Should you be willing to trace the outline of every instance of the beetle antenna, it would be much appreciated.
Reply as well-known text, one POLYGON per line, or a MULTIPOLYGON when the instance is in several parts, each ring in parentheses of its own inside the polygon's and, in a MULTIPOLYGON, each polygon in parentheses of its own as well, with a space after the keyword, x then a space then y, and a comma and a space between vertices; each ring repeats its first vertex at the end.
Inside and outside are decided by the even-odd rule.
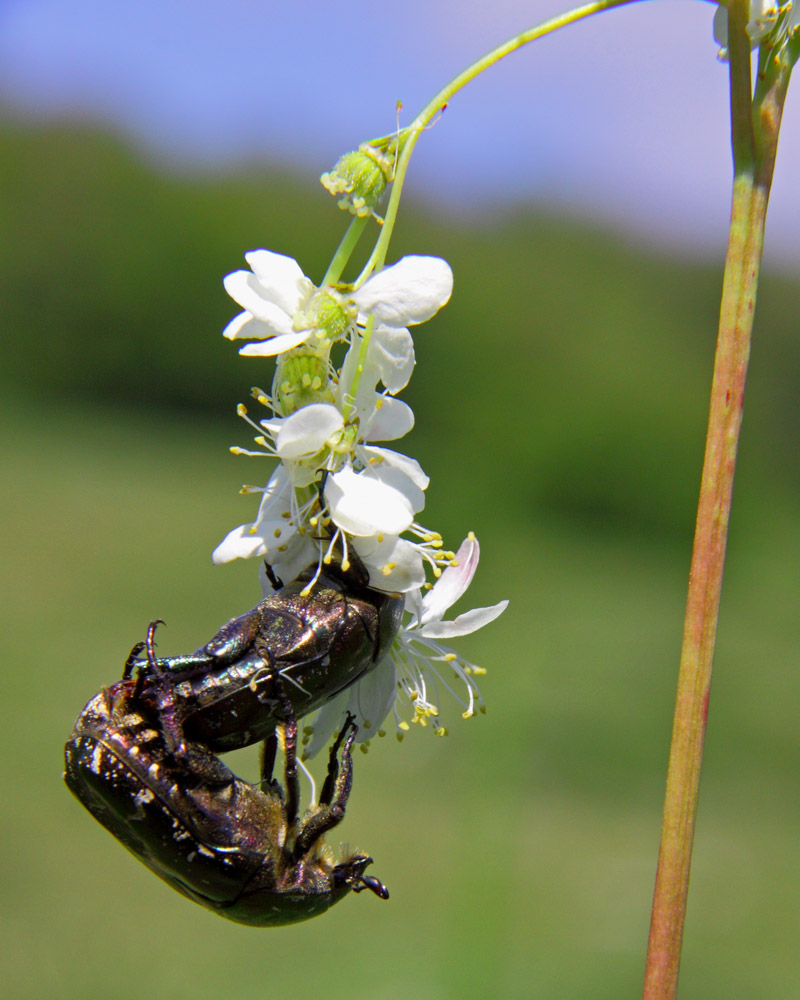
POLYGON ((300 663, 295 663, 293 664, 289 664, 279 670, 279 675, 280 677, 292 683, 303 694, 310 697, 310 693, 296 680, 289 673, 289 671, 304 664, 300 663))

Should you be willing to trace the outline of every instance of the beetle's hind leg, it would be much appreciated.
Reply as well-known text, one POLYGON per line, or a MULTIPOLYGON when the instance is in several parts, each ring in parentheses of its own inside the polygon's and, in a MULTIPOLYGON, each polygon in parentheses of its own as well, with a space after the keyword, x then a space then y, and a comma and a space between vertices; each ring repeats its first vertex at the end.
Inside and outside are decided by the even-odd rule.
MULTIPOLYGON (((347 713, 345 722, 330 750, 328 768, 325 781, 323 785, 320 797, 320 805, 329 806, 334 796, 339 770, 338 753, 343 741, 352 727, 354 737, 357 731, 355 723, 355 718, 351 713, 347 713)), ((349 745, 352 746, 352 738, 349 745)))
POLYGON ((331 750, 328 773, 320 798, 320 808, 305 820, 296 838, 292 855, 295 863, 308 853, 317 841, 326 833, 342 821, 352 785, 352 747, 358 728, 355 724, 352 715, 348 714, 346 721, 331 750), (337 754, 341 746, 341 761, 337 762, 337 754))

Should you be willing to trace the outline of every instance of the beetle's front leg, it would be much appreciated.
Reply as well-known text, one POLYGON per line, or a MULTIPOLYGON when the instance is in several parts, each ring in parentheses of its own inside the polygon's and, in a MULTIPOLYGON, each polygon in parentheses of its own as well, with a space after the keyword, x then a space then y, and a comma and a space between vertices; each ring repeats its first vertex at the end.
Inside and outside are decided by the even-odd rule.
MULTIPOLYGON (((282 720, 284 751, 284 780, 286 793, 285 812, 287 825, 291 827, 296 821, 299 810, 299 784, 297 772, 297 719, 293 708, 286 694, 281 679, 277 678, 277 686, 282 716, 282 720)), ((265 741, 265 754, 267 747, 267 741, 265 741)))

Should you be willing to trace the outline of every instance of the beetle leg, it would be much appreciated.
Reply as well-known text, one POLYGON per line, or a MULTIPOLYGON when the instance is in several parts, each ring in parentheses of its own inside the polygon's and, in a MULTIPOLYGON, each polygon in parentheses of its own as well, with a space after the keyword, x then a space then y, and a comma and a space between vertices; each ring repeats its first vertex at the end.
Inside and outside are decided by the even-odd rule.
MULTIPOLYGON (((157 626, 165 623, 160 618, 151 622, 147 630, 146 643, 147 664, 151 681, 157 693, 159 724, 169 751, 175 756, 183 756, 187 752, 182 726, 175 703, 173 686, 160 662, 155 656, 154 647, 154 637, 157 626)), ((140 670, 134 695, 139 695, 144 679, 144 670, 140 670)))
MULTIPOLYGON (((353 723, 352 716, 349 716, 335 744, 336 748, 349 728, 341 753, 341 771, 332 757, 334 772, 330 783, 332 790, 332 802, 319 805, 319 809, 304 821, 296 838, 292 854, 293 863, 299 862, 322 836, 342 821, 352 785, 352 747, 358 727, 353 723)), ((331 771, 330 765, 323 792, 328 788, 331 771)))
POLYGON ((281 684, 278 688, 283 719, 284 765, 284 777, 286 793, 285 815, 287 824, 291 826, 295 823, 299 810, 299 782, 297 772, 297 719, 291 704, 281 684))
POLYGON ((283 793, 280 784, 273 777, 274 766, 276 757, 278 743, 277 734, 273 731, 264 741, 261 748, 260 771, 260 786, 262 790, 268 789, 279 794, 282 799, 283 793))
POLYGON ((264 564, 266 576, 274 591, 278 591, 282 589, 284 585, 282 581, 275 573, 272 566, 265 561, 264 564))
POLYGON ((339 764, 338 759, 338 752, 351 724, 355 730, 354 716, 348 712, 345 722, 330 750, 328 768, 325 781, 323 785, 320 797, 320 805, 326 806, 330 804, 333 797, 335 785, 338 775, 339 764))
POLYGON ((125 662, 123 670, 122 679, 127 681, 131 677, 134 666, 136 665, 138 656, 145 649, 145 642, 139 640, 132 648, 125 662))

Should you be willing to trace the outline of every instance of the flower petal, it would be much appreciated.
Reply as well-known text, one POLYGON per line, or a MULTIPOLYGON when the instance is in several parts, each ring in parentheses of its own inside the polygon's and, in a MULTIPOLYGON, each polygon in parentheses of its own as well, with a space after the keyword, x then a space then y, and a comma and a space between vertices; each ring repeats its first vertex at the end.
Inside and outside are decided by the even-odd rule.
POLYGON ((479 560, 480 550, 477 538, 471 534, 462 543, 456 555, 458 565, 447 567, 438 581, 423 599, 423 612, 420 624, 440 620, 444 614, 465 592, 473 579, 479 560))
POLYGON ((375 736, 392 705, 396 695, 396 675, 394 663, 391 656, 386 656, 377 666, 358 680, 349 691, 348 707, 354 714, 359 725, 359 731, 356 737, 356 742, 362 742, 375 736))
POLYGON ((254 275, 248 271, 240 270, 228 275, 223 279, 224 288, 236 302, 256 318, 268 324, 271 330, 277 334, 293 332, 292 319, 291 315, 263 295, 263 290, 254 275))
POLYGON ((402 327, 423 322, 435 314, 449 299, 452 292, 453 278, 452 272, 446 261, 436 257, 411 255, 404 257, 396 264, 381 271, 369 278, 362 287, 353 294, 353 300, 362 312, 373 315, 377 322, 393 327, 402 327))
POLYGON ((458 616, 452 621, 432 621, 422 626, 416 633, 427 638, 440 639, 448 639, 469 634, 483 627, 493 621, 502 614, 508 605, 508 600, 504 600, 493 606, 473 609, 458 616))
POLYGON ((398 535, 407 529, 413 521, 414 513, 408 499, 396 489, 379 481, 374 477, 356 473, 348 466, 327 479, 324 492, 334 523, 343 530, 355 536, 369 536, 381 533, 398 535))
POLYGON ((407 404, 390 396, 381 396, 364 432, 364 439, 368 441, 381 440, 385 441, 399 439, 413 429, 415 421, 413 411, 407 404))
POLYGON ((244 524, 232 530, 212 552, 212 564, 220 565, 238 558, 248 558, 262 556, 266 551, 265 540, 261 534, 253 531, 255 524, 244 524))
POLYGON ((425 498, 423 490, 415 484, 413 480, 399 468, 386 464, 368 468, 360 475, 372 478, 396 491, 404 497, 415 514, 423 510, 425 505, 425 498))
POLYGON ((325 704, 313 718, 309 725, 313 733, 310 743, 303 750, 303 759, 313 758, 325 747, 333 733, 341 727, 347 710, 350 690, 345 689, 325 704))
POLYGON ((283 422, 277 435, 276 446, 279 457, 284 460, 295 459, 305 455, 315 455, 332 435, 344 427, 344 418, 335 406, 325 403, 313 403, 300 408, 283 422))
POLYGON ((352 543, 353 547, 370 573, 370 586, 379 590, 407 593, 423 586, 426 581, 423 558, 418 546, 408 540, 392 536, 381 536, 380 541, 376 535, 368 538, 353 539, 352 543))
POLYGON ((375 446, 360 446, 358 450, 359 456, 365 464, 374 467, 383 462, 392 467, 400 469, 419 489, 424 490, 428 487, 430 480, 416 460, 393 450, 375 446))
POLYGON ((263 297, 274 303, 290 316, 294 314, 307 296, 313 293, 314 287, 310 280, 306 277, 298 263, 291 257, 262 249, 245 253, 245 258, 262 289, 263 297))
POLYGON ((243 356, 275 356, 299 346, 307 340, 311 331, 307 330, 302 332, 272 336, 268 339, 256 341, 248 344, 239 350, 239 354, 243 356))
POLYGON ((408 330, 403 326, 394 328, 380 325, 373 330, 366 358, 373 361, 377 368, 380 379, 390 393, 395 394, 404 388, 410 380, 415 364, 415 356, 413 340, 408 330))

